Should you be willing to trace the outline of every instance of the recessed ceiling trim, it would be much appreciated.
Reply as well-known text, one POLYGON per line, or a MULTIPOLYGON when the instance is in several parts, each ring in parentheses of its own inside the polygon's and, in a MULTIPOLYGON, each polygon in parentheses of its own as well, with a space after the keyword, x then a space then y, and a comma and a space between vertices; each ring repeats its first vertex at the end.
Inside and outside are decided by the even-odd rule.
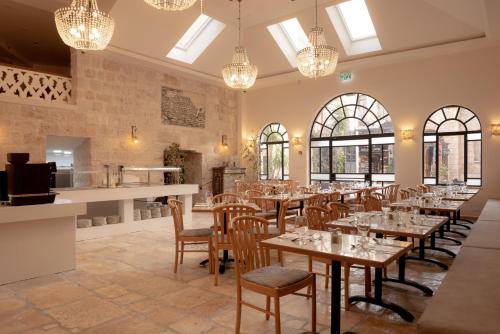
POLYGON ((308 38, 299 22, 297 18, 292 18, 266 27, 289 62, 291 66, 295 68, 297 67, 296 58, 297 52, 307 46, 308 42, 308 38))

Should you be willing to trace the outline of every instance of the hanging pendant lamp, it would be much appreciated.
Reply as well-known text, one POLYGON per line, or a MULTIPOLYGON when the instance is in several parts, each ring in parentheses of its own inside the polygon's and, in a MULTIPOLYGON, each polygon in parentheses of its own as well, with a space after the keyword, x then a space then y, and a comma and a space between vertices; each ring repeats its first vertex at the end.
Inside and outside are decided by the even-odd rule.
POLYGON ((299 71, 303 75, 310 78, 316 78, 330 75, 335 72, 338 60, 338 54, 335 48, 327 44, 323 28, 318 26, 317 21, 318 10, 317 7, 317 0, 315 1, 315 25, 311 30, 309 34, 309 45, 297 53, 297 57, 296 59, 299 71))
POLYGON ((241 0, 238 0, 238 46, 236 46, 231 63, 224 66, 222 70, 222 76, 227 86, 234 89, 240 89, 244 90, 253 86, 256 80, 258 70, 256 66, 249 61, 248 55, 245 49, 241 44, 241 0))

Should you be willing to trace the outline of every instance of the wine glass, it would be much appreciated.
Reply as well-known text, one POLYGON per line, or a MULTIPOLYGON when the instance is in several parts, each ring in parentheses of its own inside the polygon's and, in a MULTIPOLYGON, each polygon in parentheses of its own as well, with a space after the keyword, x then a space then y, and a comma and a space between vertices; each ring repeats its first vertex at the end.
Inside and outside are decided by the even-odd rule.
POLYGON ((365 246, 369 240, 369 238, 368 238, 371 225, 370 222, 370 216, 366 214, 363 214, 359 213, 359 216, 357 220, 356 226, 358 234, 358 235, 362 236, 361 242, 363 246, 364 248, 365 246))

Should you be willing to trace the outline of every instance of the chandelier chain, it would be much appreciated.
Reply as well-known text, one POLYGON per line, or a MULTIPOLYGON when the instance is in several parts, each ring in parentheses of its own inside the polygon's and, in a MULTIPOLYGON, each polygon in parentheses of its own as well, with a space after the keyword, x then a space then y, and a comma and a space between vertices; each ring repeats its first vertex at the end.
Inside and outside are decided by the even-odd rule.
POLYGON ((200 14, 203 14, 203 0, 200 0, 200 14))
POLYGON ((318 24, 318 11, 317 0, 315 0, 315 25, 317 28, 318 24))
POLYGON ((241 46, 241 0, 238 0, 238 46, 241 46))

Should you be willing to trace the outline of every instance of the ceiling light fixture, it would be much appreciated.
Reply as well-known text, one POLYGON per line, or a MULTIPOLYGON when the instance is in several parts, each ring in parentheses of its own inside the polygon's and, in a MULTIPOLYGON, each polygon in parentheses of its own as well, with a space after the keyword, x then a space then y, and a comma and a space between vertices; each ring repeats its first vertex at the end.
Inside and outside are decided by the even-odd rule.
POLYGON ((104 50, 109 43, 112 37, 114 30, 114 20, 106 13, 99 11, 96 0, 73 0, 70 6, 61 8, 55 11, 55 21, 57 30, 64 43, 73 48, 83 50, 104 50))
POLYGON ((181 11, 189 8, 195 4, 197 0, 144 0, 147 4, 157 9, 169 11, 181 11))
POLYGON ((318 15, 317 0, 315 2, 315 25, 311 30, 309 34, 309 45, 301 50, 297 54, 297 63, 300 73, 305 76, 311 78, 316 78, 330 75, 334 73, 338 60, 338 54, 335 48, 327 44, 323 28, 318 26, 318 15))
POLYGON ((222 70, 223 79, 228 87, 235 89, 248 89, 254 85, 258 72, 257 67, 249 61, 247 52, 243 46, 241 46, 241 0, 238 0, 238 45, 235 49, 231 63, 224 66, 222 70))

